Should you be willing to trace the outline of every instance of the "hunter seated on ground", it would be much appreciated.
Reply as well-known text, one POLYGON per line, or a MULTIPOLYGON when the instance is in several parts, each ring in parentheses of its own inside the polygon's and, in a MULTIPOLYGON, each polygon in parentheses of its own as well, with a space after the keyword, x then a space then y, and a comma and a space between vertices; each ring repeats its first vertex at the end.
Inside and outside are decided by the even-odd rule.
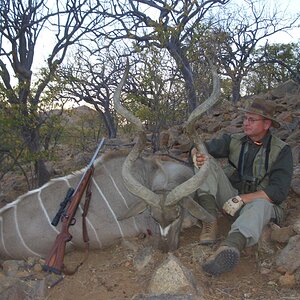
MULTIPOLYGON (((217 217, 220 210, 230 218, 232 223, 229 233, 216 252, 203 263, 202 268, 207 274, 216 275, 230 271, 238 264, 241 250, 257 243, 261 235, 264 226, 271 221, 278 223, 282 222, 283 211, 280 205, 287 197, 293 173, 293 163, 291 149, 287 144, 271 133, 270 127, 280 128, 280 124, 273 118, 275 111, 275 107, 271 100, 254 100, 249 106, 240 110, 244 113, 243 120, 243 133, 235 134, 225 134, 220 138, 211 140, 205 143, 210 157, 197 152, 193 147, 191 151, 191 158, 194 163, 196 172, 202 166, 205 160, 210 159, 210 170, 206 180, 197 191, 197 200, 208 212, 217 217), (217 162, 213 158, 228 158, 229 163, 233 166, 234 171, 228 178, 217 162)), ((213 223, 204 223, 200 237, 200 243, 208 245, 216 242, 217 226, 217 220, 213 223)))

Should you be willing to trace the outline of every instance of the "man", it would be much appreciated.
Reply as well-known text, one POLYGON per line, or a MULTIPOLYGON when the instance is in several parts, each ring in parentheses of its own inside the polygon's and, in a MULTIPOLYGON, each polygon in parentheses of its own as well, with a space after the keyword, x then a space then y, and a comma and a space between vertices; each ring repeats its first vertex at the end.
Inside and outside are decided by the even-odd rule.
MULTIPOLYGON (((260 100, 256 99, 244 110, 243 127, 244 133, 230 135, 225 133, 221 138, 211 140, 205 144, 210 155, 208 157, 198 152, 194 147, 190 152, 196 169, 201 167, 207 159, 209 159, 210 171, 206 181, 197 190, 199 204, 216 217, 220 210, 232 219, 231 227, 227 237, 221 244, 217 251, 202 265, 203 270, 209 274, 216 275, 230 271, 236 266, 239 261, 241 250, 258 242, 264 226, 271 221, 278 223, 282 220, 283 213, 280 204, 284 201, 288 194, 293 172, 293 163, 291 150, 289 146, 270 132, 271 127, 279 128, 280 124, 273 118, 275 111, 275 107, 271 100, 260 100), (215 158, 222 158, 227 157, 230 164, 233 168, 233 172, 227 177, 221 167, 211 156, 215 158)), ((200 244, 214 244, 217 239, 217 222, 211 223, 204 223, 200 237, 200 244)))

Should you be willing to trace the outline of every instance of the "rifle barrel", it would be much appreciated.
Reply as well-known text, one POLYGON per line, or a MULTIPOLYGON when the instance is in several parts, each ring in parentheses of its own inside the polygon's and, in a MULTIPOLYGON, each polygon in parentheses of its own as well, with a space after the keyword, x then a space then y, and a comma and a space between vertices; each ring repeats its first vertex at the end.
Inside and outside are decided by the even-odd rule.
POLYGON ((93 165, 94 162, 100 150, 104 144, 105 140, 105 138, 102 138, 95 152, 94 153, 94 154, 89 164, 86 168, 86 169, 80 180, 80 181, 77 186, 75 191, 74 194, 76 194, 77 190, 84 178, 86 174, 93 165))

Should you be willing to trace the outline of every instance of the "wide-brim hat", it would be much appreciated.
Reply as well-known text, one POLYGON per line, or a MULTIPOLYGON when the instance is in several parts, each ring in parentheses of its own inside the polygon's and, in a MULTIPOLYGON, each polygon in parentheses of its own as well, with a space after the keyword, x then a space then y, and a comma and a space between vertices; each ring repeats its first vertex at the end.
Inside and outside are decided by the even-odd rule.
POLYGON ((239 110, 250 113, 256 114, 262 116, 267 119, 269 119, 272 121, 272 125, 274 128, 278 128, 282 125, 276 120, 274 118, 275 113, 276 109, 276 105, 271 100, 255 99, 249 103, 243 108, 239 108, 239 110))

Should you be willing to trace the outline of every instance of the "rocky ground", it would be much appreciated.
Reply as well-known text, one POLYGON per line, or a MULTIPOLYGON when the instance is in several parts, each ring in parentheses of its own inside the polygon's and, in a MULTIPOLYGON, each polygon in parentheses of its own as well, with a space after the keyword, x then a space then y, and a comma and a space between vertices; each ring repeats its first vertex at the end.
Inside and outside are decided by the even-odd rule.
MULTIPOLYGON (((202 246, 197 243, 201 228, 201 224, 186 229, 182 232, 179 249, 171 254, 162 253, 151 247, 154 236, 141 235, 132 239, 120 241, 110 248, 96 251, 91 251, 88 258, 74 275, 65 277, 46 273, 42 271, 43 260, 29 259, 22 261, 1 261, 0 282, 0 299, 7 299, 118 299, 300 299, 300 150, 300 88, 292 82, 288 82, 266 94, 257 96, 272 99, 278 104, 278 118, 284 126, 275 133, 291 145, 294 157, 294 173, 292 186, 286 204, 286 219, 281 228, 271 223, 265 231, 263 238, 258 245, 245 250, 242 254, 240 264, 230 273, 215 277, 209 277, 202 272, 201 264, 217 247, 226 234, 229 224, 222 216, 220 220, 220 241, 212 247, 202 246)), ((241 130, 241 122, 238 111, 228 103, 221 103, 208 115, 199 121, 199 131, 203 134, 203 138, 209 138, 225 131, 232 132, 241 130)), ((169 153, 186 159, 186 151, 189 146, 188 140, 181 131, 181 127, 175 127, 161 134, 161 148, 169 149, 169 153)), ((25 186, 22 182, 22 177, 16 174, 9 174, 0 183, 2 205, 22 192, 25 186)), ((83 257, 83 252, 75 251, 66 255, 65 264, 73 268, 83 257)), ((73 163, 82 159, 79 155, 69 160, 73 163)), ((53 168, 63 168, 62 162, 56 162, 53 168)), ((64 158, 64 164, 68 163, 68 159, 64 158)))
MULTIPOLYGON (((201 229, 196 226, 183 231, 179 249, 171 254, 164 254, 150 247, 151 237, 142 236, 121 242, 107 249, 90 252, 89 257, 73 276, 63 276, 44 273, 41 269, 43 261, 8 261, 4 262, 0 278, 0 291, 1 299, 83 299, 97 300, 108 299, 205 299, 300 299, 299 279, 300 275, 299 270, 291 274, 277 272, 276 259, 277 255, 285 247, 286 243, 270 242, 268 246, 254 247, 242 253, 240 264, 230 273, 215 277, 206 276, 201 269, 201 263, 217 248, 218 244, 213 247, 201 246, 197 242, 201 229), (166 293, 173 296, 148 296, 157 293, 166 293), (161 278, 161 274, 166 276, 161 278)), ((84 253, 75 251, 66 255, 65 264, 72 269, 81 259, 84 253)), ((219 240, 225 237, 222 233, 219 240)))

